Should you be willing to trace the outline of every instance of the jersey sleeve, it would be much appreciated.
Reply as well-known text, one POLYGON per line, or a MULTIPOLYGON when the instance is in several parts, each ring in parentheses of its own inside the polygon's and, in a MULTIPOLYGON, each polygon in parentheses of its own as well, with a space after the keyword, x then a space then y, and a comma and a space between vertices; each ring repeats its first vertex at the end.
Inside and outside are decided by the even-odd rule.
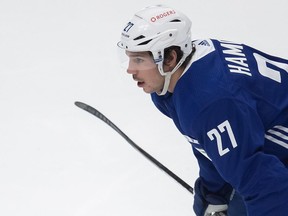
POLYGON ((241 102, 230 99, 223 99, 214 102, 201 111, 194 123, 196 130, 197 137, 203 148, 211 159, 215 167, 223 179, 232 185, 243 197, 245 201, 249 215, 257 216, 263 215, 267 216, 282 215, 288 211, 287 199, 288 201, 288 170, 278 158, 272 155, 267 154, 262 150, 265 142, 265 131, 261 121, 257 114, 257 106, 253 107, 247 105, 241 102))
MULTIPOLYGON (((201 179, 202 183, 209 192, 214 193, 218 193, 224 186, 228 184, 219 174, 215 167, 210 159, 203 155, 197 148, 192 145, 194 154, 198 162, 199 166, 199 176, 201 179)), ((232 189, 231 187, 231 191, 232 193, 232 189)))

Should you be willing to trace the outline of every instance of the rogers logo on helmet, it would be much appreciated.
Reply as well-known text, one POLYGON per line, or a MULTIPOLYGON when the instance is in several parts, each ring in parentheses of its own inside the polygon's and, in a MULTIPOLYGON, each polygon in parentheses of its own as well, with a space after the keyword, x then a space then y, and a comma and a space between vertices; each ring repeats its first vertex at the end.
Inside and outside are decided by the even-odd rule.
POLYGON ((171 15, 177 13, 173 10, 171 10, 166 12, 165 12, 161 14, 154 16, 150 18, 151 22, 156 22, 158 20, 171 15))

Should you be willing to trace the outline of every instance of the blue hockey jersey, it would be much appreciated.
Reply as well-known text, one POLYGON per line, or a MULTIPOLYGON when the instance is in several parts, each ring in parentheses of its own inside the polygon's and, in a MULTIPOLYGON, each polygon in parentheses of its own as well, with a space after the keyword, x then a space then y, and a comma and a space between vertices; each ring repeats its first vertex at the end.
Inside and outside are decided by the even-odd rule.
POLYGON ((153 102, 159 110, 172 119, 179 130, 192 144, 194 153, 198 160, 200 169, 200 175, 205 181, 210 191, 218 191, 226 181, 244 198, 248 213, 253 216, 284 215, 288 212, 288 90, 288 60, 269 55, 246 45, 225 41, 207 39, 193 41, 196 49, 190 64, 186 69, 176 85, 173 93, 168 93, 162 97, 155 93, 151 94, 153 102))

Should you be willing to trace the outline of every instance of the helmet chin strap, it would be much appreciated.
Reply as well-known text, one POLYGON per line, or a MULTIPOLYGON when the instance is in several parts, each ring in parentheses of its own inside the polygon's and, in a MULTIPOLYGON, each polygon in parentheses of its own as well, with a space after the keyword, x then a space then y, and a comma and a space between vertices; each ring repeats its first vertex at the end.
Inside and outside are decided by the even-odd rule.
POLYGON ((166 72, 164 76, 164 84, 162 89, 160 93, 157 92, 158 95, 165 95, 167 93, 171 78, 172 74, 172 72, 166 72))
POLYGON ((163 62, 159 64, 158 65, 158 69, 161 75, 164 76, 165 80, 164 78, 164 84, 162 89, 160 93, 158 91, 157 94, 160 95, 165 95, 167 93, 170 83, 171 78, 172 76, 178 69, 183 63, 185 60, 187 56, 188 55, 183 55, 179 62, 178 63, 174 68, 172 71, 168 72, 164 72, 163 67, 163 62))

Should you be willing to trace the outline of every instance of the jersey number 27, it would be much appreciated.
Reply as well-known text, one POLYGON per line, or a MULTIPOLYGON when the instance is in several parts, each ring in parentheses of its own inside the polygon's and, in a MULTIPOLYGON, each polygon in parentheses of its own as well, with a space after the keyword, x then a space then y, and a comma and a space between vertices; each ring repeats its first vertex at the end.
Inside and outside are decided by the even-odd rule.
POLYGON ((235 148, 237 147, 237 143, 233 132, 230 124, 228 120, 225 121, 217 126, 217 128, 213 128, 213 129, 207 132, 207 134, 211 141, 212 141, 216 138, 217 145, 219 154, 221 157, 230 151, 230 148, 226 147, 225 149, 223 146, 223 141, 222 143, 221 133, 227 132, 232 145, 231 147, 235 148))

